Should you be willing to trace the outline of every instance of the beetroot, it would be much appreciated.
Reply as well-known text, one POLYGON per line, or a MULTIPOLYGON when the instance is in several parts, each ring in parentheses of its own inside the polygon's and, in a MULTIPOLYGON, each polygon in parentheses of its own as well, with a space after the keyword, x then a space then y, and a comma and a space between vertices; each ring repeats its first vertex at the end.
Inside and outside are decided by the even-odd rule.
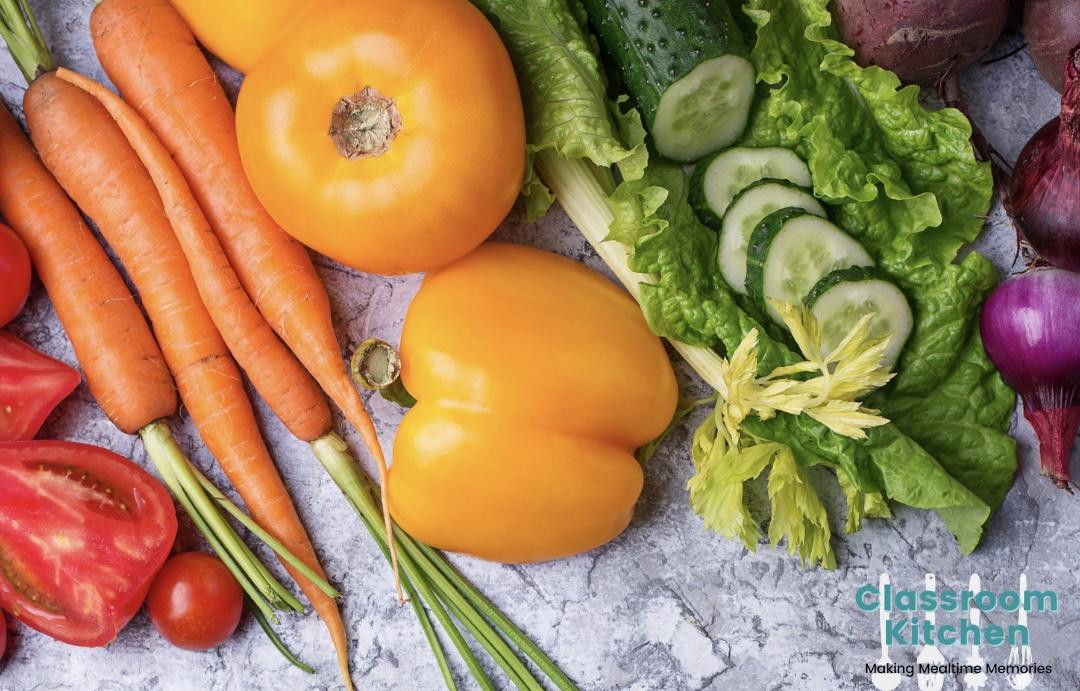
POLYGON ((935 84, 951 72, 960 70, 975 61, 997 42, 1006 24, 1010 8, 1010 0, 835 0, 832 8, 843 40, 855 50, 857 62, 863 66, 874 64, 893 71, 906 83, 935 84))
POLYGON ((1032 59, 1045 80, 1056 90, 1061 93, 1063 89, 1063 67, 1068 60, 1070 48, 1080 43, 1080 0, 1028 0, 1024 11, 1024 31, 1032 59))

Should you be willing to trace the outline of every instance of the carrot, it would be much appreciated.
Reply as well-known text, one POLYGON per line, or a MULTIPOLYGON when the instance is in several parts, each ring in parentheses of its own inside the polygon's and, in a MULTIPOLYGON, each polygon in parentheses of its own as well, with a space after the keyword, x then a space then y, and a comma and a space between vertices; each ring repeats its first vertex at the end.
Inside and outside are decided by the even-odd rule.
MULTIPOLYGON (((329 299, 305 248, 278 227, 259 203, 243 171, 236 139, 234 113, 215 75, 185 22, 166 0, 103 0, 91 14, 91 29, 100 62, 125 99, 145 118, 174 157, 241 282, 266 319, 355 428, 376 463, 380 475, 384 525, 388 536, 393 534, 386 485, 386 461, 374 426, 356 387, 350 381, 332 323, 329 299)), ((391 540, 391 558, 395 575, 399 566, 391 540)))
MULTIPOLYGON (((316 383, 269 327, 244 290, 176 164, 144 120, 116 95, 97 82, 75 72, 60 67, 57 76, 87 92, 101 103, 117 124, 145 166, 164 204, 164 210, 190 266, 199 294, 228 347, 261 394, 296 436, 310 442, 326 434, 331 428, 330 412, 316 383)), ((334 600, 317 591, 319 597, 311 597, 313 606, 325 620, 338 652, 343 673, 348 677, 347 641, 343 623, 334 600)))
MULTIPOLYGON (((296 566, 329 594, 337 593, 327 582, 233 504, 193 467, 177 446, 165 418, 177 412, 176 389, 162 353, 142 313, 117 270, 83 222, 82 217, 35 153, 9 113, 0 107, 0 209, 32 252, 32 259, 74 347, 92 393, 121 431, 139 434, 161 478, 229 568, 247 594, 257 618, 276 620, 271 608, 290 608, 302 612, 302 607, 246 546, 220 512, 226 510, 283 558, 296 566)), ((291 663, 310 670, 290 654, 270 628, 267 633, 291 663)), ((25 58, 40 65, 43 54, 30 53, 25 58)), ((26 74, 37 74, 37 69, 25 69, 26 74)), ((10 18, 0 9, 2 19, 10 18)))
POLYGON ((18 124, 5 108, 0 108, 0 212, 26 245, 39 278, 52 299, 59 318, 67 331, 91 392, 109 419, 121 430, 132 435, 152 421, 170 416, 177 410, 177 398, 172 379, 161 352, 133 296, 72 203, 35 154, 18 124))
MULTIPOLYGON (((161 207, 161 201, 149 174, 117 125, 94 96, 50 73, 38 77, 24 95, 24 106, 33 139, 44 162, 84 212, 94 219, 125 265, 140 294, 184 402, 207 445, 245 501, 254 518, 319 576, 324 576, 307 535, 263 441, 238 369, 197 290, 186 258, 161 207)), ((344 626, 333 600, 286 562, 288 569, 320 614, 326 613, 332 631, 338 630, 344 640, 344 626)))

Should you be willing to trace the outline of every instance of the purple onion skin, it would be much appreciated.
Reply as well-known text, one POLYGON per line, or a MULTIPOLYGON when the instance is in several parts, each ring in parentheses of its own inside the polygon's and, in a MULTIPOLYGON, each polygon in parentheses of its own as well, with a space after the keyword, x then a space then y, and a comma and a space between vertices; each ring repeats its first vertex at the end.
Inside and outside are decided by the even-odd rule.
POLYGON ((1032 425, 1039 439, 1042 471, 1061 488, 1069 489, 1071 448, 1080 426, 1080 274, 1053 268, 1040 268, 1005 281, 989 297, 983 307, 980 322, 982 339, 988 356, 999 370, 1007 384, 1017 392, 1023 402, 1025 417, 1032 425))
POLYGON ((1065 87, 1060 115, 1043 126, 1024 147, 1014 168, 1009 192, 1008 211, 1014 222, 1042 259, 1056 267, 1080 272, 1080 46, 1076 46, 1065 68, 1065 87))
POLYGON ((940 80, 951 71, 958 71, 976 61, 996 43, 1004 29, 1010 13, 1010 0, 834 0, 831 6, 842 40, 854 50, 856 61, 862 66, 877 65, 895 72, 904 82, 931 85, 940 80))

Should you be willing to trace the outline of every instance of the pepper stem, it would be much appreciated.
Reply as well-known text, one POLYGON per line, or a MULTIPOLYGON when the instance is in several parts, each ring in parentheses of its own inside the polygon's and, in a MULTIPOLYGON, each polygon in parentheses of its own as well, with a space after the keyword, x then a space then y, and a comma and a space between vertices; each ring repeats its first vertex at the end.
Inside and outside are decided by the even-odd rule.
POLYGON ((411 408, 417 401, 405 388, 400 377, 402 366, 400 356, 394 347, 381 339, 371 338, 361 343, 354 351, 350 361, 350 375, 354 383, 361 389, 378 391, 385 399, 406 408, 411 408))

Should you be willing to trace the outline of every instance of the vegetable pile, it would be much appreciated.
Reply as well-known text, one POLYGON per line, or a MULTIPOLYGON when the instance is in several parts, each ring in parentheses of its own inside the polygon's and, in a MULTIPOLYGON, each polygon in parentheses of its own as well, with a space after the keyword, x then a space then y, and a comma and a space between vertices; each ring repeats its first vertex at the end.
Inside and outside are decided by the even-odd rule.
MULTIPOLYGON (((869 429, 863 441, 836 432, 809 416, 784 413, 742 420, 742 434, 790 453, 773 454, 768 486, 779 488, 766 499, 777 527, 769 528, 775 542, 783 538, 806 562, 834 563, 828 524, 806 472, 816 465, 833 470, 849 501, 847 527, 856 530, 864 515, 885 515, 885 499, 938 511, 965 553, 975 549, 991 511, 1001 502, 1015 472, 1015 445, 1006 433, 1015 399, 986 358, 973 320, 979 304, 998 279, 989 261, 974 252, 955 262, 960 248, 977 236, 989 206, 992 184, 989 167, 974 160, 967 120, 955 110, 929 112, 919 104, 917 88, 902 89, 895 74, 856 66, 851 50, 838 41, 824 1, 756 0, 746 7, 757 36, 750 54, 760 83, 775 86, 758 99, 741 142, 748 147, 779 147, 796 153, 796 161, 765 175, 811 186, 835 225, 859 244, 911 304, 912 330, 890 386, 866 400, 892 423, 869 429), (804 160, 811 176, 799 178, 797 159, 804 160)), ((695 207, 718 214, 753 177, 709 194, 691 191, 709 180, 707 160, 694 183, 683 170, 654 159, 644 166, 644 131, 635 112, 604 96, 607 84, 581 21, 566 2, 531 3, 527 8, 499 0, 479 2, 504 35, 522 83, 535 168, 550 190, 533 177, 524 192, 533 214, 542 212, 554 195, 610 267, 639 300, 654 331, 668 338, 705 380, 720 391, 724 365, 716 351, 733 353, 752 330, 757 332, 758 374, 797 363, 796 344, 771 326, 759 299, 740 296, 737 270, 721 271, 718 235, 696 218, 695 207), (567 92, 575 95, 574 127, 564 126, 567 92), (624 180, 616 189, 613 166, 624 180)), ((748 475, 712 452, 718 422, 710 415, 698 431, 695 509, 712 525, 737 526, 747 515, 743 486, 752 491, 748 475)), ((767 194, 778 194, 816 210, 806 197, 775 188, 767 194)), ((734 227, 727 232, 737 251, 740 236, 734 227)), ((750 221, 732 222, 745 234, 750 221)))
POLYGON ((410 604, 448 688, 457 688, 448 643, 481 688, 492 689, 495 666, 518 688, 576 688, 560 668, 435 549, 517 564, 559 558, 598 547, 627 528, 644 483, 640 465, 693 408, 712 406, 693 433, 688 501, 705 526, 754 550, 766 538, 807 564, 835 568, 833 525, 854 533, 867 518, 891 518, 890 502, 937 511, 964 554, 974 551, 1016 471, 1016 445, 1007 433, 1018 391, 1040 440, 1043 472, 1068 489, 1070 452, 1080 419, 1080 87, 1080 45, 1065 53, 1045 26, 1073 13, 1071 4, 1028 3, 1025 21, 1041 71, 1059 61, 1063 109, 1024 148, 1011 181, 1007 210, 1043 264, 999 286, 995 267, 967 246, 980 234, 999 172, 964 113, 956 75, 997 41, 1008 16, 1006 0, 888 2, 887 12, 864 0, 414 0, 405 6, 373 0, 285 0, 266 7, 243 0, 102 0, 92 12, 90 33, 101 65, 121 93, 54 63, 26 0, 0 1, 0 32, 29 86, 22 102, 32 145, 7 110, 0 113, 0 242, 0 327, 16 317, 29 293, 31 262, 56 308, 94 398, 119 431, 139 435, 162 483, 111 452, 68 442, 32 440, 55 405, 79 384, 79 373, 0 332, 0 606, 30 626, 77 646, 111 642, 143 602, 162 637, 188 651, 216 648, 235 632, 245 605, 288 661, 311 673, 277 638, 278 611, 303 613, 304 605, 242 539, 240 527, 270 547, 327 627, 346 688, 352 688, 347 630, 330 583, 259 428, 244 378, 329 473, 392 568, 399 601, 410 604), (347 370, 331 318, 330 302, 305 245, 362 271, 428 273, 404 321, 400 355, 384 341, 362 342, 347 370), (531 219, 559 203, 634 299, 583 267, 538 250, 484 241, 520 196, 531 219), (247 508, 243 510, 188 461, 170 429, 182 406, 247 508), (389 466, 358 386, 407 407, 389 466), (658 335, 668 340, 716 394, 679 405, 675 378, 658 335), (194 37, 246 73, 235 112, 194 37), (214 552, 169 555, 178 526, 166 487, 214 552), (381 481, 367 476, 339 435, 331 404, 360 436, 381 481), (844 518, 830 516, 813 478, 833 476, 848 505, 844 518), (132 292, 79 213, 91 218, 132 281, 132 292), (916 84, 938 85, 951 108, 928 110, 916 84))

